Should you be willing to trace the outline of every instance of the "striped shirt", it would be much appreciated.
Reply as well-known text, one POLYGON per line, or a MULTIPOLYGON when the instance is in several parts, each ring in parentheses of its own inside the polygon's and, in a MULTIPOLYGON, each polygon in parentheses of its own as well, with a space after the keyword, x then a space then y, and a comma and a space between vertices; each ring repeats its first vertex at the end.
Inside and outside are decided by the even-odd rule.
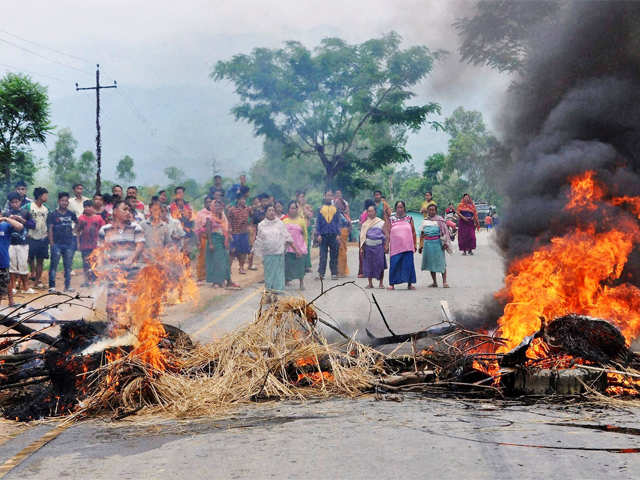
POLYGON ((248 223, 250 210, 248 206, 243 208, 237 206, 233 206, 228 209, 227 216, 229 220, 232 234, 240 234, 248 232, 248 223))
POLYGON ((110 263, 118 263, 123 261, 130 257, 135 252, 137 243, 145 243, 145 237, 143 229, 138 223, 133 222, 120 229, 116 229, 111 223, 100 228, 98 244, 105 247, 106 260, 110 263))

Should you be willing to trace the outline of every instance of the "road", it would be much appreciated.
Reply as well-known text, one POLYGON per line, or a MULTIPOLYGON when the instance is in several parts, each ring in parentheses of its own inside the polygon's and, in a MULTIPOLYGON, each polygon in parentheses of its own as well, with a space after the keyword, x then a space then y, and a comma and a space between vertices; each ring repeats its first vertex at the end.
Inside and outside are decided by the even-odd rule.
MULTIPOLYGON (((58 433, 49 443, 16 459, 17 454, 55 428, 57 421, 21 425, 0 423, 0 479, 4 462, 23 460, 7 472, 6 479, 90 478, 94 479, 187 478, 462 478, 605 478, 628 479, 640 477, 640 424, 637 407, 618 409, 560 403, 555 405, 389 396, 380 399, 372 395, 354 399, 336 399, 324 401, 267 403, 240 409, 224 419, 194 419, 188 420, 143 416, 112 422, 97 420, 83 422, 58 433), (585 428, 581 425, 615 425, 627 430, 585 428)), ((451 289, 428 289, 429 275, 419 272, 417 291, 374 291, 393 329, 404 333, 439 322, 439 300, 447 300, 453 309, 473 308, 502 284, 501 262, 486 233, 481 234, 477 254, 468 258, 458 254, 448 257, 451 289)), ((179 320, 178 324, 200 341, 210 341, 251 318, 259 301, 258 284, 220 299, 204 311, 179 320)), ((385 334, 377 312, 372 310, 365 291, 350 285, 333 290, 320 299, 319 306, 347 333, 367 327, 376 334, 385 334)), ((305 296, 312 299, 319 293, 321 286, 309 276, 305 296)), ((357 268, 356 252, 351 252, 350 268, 357 268)), ((341 282, 327 282, 329 287, 341 282)), ((356 280, 363 287, 366 281, 356 280)))

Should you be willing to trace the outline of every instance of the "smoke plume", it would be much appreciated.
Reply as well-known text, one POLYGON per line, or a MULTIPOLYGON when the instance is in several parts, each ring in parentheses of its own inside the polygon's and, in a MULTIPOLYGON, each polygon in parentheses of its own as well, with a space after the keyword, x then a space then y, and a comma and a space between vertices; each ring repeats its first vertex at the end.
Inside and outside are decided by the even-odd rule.
MULTIPOLYGON (((512 151, 513 164, 503 182, 508 204, 503 212, 499 245, 503 252, 507 267, 515 260, 548 243, 551 238, 569 233, 588 220, 597 220, 602 212, 586 212, 582 216, 564 211, 571 177, 589 170, 596 170, 598 179, 612 195, 639 195, 640 188, 640 2, 575 2, 566 2, 558 17, 539 27, 531 39, 525 71, 509 93, 503 114, 505 139, 512 151)), ((461 316, 460 320, 470 326, 493 325, 502 312, 503 305, 492 299, 482 312, 461 316)), ((640 286, 640 263, 636 252, 628 262, 625 280, 640 286)), ((609 217, 630 215, 620 207, 607 213, 609 217)))

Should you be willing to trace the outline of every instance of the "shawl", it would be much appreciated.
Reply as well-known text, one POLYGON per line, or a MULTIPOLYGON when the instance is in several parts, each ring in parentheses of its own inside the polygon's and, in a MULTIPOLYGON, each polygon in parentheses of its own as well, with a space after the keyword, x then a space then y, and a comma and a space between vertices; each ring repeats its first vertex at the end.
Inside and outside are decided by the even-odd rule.
POLYGON ((212 218, 213 214, 209 209, 203 208, 197 212, 195 222, 195 232, 198 234, 202 234, 206 233, 205 227, 207 219, 212 218))
POLYGON ((299 214, 295 219, 291 218, 286 214, 282 220, 285 225, 288 224, 295 224, 299 225, 302 229, 304 233, 304 239, 306 244, 308 237, 307 221, 304 216, 299 214))
POLYGON ((374 217, 373 219, 366 219, 362 224, 360 231, 360 246, 362 246, 366 239, 366 235, 369 229, 377 226, 382 230, 384 226, 384 221, 378 217, 374 217))
POLYGON ((329 225, 332 221, 337 212, 337 208, 333 205, 323 205, 320 209, 320 213, 324 218, 329 225))
POLYGON ((475 225, 478 225, 479 222, 476 208, 472 200, 466 203, 463 199, 458 206, 457 211, 458 215, 460 215, 460 212, 463 211, 471 212, 473 215, 473 220, 475 225))
POLYGON ((229 224, 225 214, 223 212, 220 217, 216 216, 213 212, 209 218, 211 219, 211 233, 219 233, 224 236, 225 240, 229 240, 229 224))
MULTIPOLYGON (((445 249, 449 252, 452 251, 451 247, 451 243, 449 230, 445 220, 441 216, 436 214, 434 217, 426 217, 425 220, 436 221, 439 227, 440 233, 440 240, 445 249)), ((422 245, 422 226, 421 228, 421 247, 422 245)))
POLYGON ((284 254, 286 243, 293 243, 293 239, 283 222, 279 219, 270 220, 266 218, 259 223, 256 237, 253 248, 256 255, 264 257, 266 255, 277 255, 284 254))

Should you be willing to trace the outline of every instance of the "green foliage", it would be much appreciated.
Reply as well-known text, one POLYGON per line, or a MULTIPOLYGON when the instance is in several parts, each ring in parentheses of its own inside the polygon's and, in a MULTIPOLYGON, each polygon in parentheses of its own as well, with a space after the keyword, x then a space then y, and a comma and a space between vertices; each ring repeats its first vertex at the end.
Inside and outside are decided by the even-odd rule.
POLYGON ((549 21, 557 14, 561 5, 560 1, 532 0, 524 1, 502 0, 484 0, 477 2, 475 16, 458 19, 454 24, 462 40, 460 51, 463 60, 476 65, 487 65, 502 72, 523 71, 529 47, 528 41, 532 31, 540 22, 549 21))
POLYGON ((11 189, 14 178, 27 180, 32 179, 37 167, 29 154, 29 145, 33 142, 44 143, 47 135, 52 129, 49 122, 50 106, 48 98, 47 89, 24 75, 8 73, 0 81, 0 178, 7 192, 11 189))
POLYGON ((179 183, 185 178, 185 174, 183 170, 177 167, 173 166, 169 166, 164 169, 164 172, 167 177, 172 183, 177 185, 179 183))
POLYGON ((116 167, 117 174, 117 178, 128 184, 132 183, 135 180, 136 176, 134 169, 134 162, 133 158, 126 154, 118 163, 116 167))
POLYGON ((295 192, 300 190, 306 191, 308 196, 313 192, 322 190, 324 174, 323 168, 315 158, 295 159, 284 155, 284 147, 281 143, 270 140, 264 140, 263 155, 250 169, 249 176, 252 182, 252 196, 265 192, 272 194, 282 202, 295 198, 295 192))
POLYGON ((404 50, 400 48, 401 38, 394 32, 353 46, 338 38, 326 38, 312 52, 298 42, 290 41, 281 49, 256 48, 251 54, 235 55, 230 61, 218 61, 211 75, 214 80, 232 80, 241 102, 231 110, 236 118, 246 120, 254 126, 255 133, 283 145, 283 156, 297 158, 307 165, 310 158, 318 159, 326 174, 325 185, 353 191, 367 185, 365 173, 376 171, 386 165, 405 162, 410 157, 404 148, 406 129, 418 130, 426 121, 429 115, 440 112, 440 105, 432 103, 422 106, 407 106, 406 102, 415 95, 409 90, 429 73, 437 56, 424 46, 414 46, 404 50), (383 131, 384 135, 372 135, 372 131, 383 131))
POLYGON ((70 190, 73 184, 80 183, 84 185, 88 192, 91 192, 95 184, 96 164, 96 160, 92 151, 85 151, 78 160, 75 156, 75 153, 78 143, 73 136, 70 129, 62 129, 58 131, 58 138, 54 146, 54 149, 49 152, 49 168, 53 177, 57 189, 64 190, 70 190))

